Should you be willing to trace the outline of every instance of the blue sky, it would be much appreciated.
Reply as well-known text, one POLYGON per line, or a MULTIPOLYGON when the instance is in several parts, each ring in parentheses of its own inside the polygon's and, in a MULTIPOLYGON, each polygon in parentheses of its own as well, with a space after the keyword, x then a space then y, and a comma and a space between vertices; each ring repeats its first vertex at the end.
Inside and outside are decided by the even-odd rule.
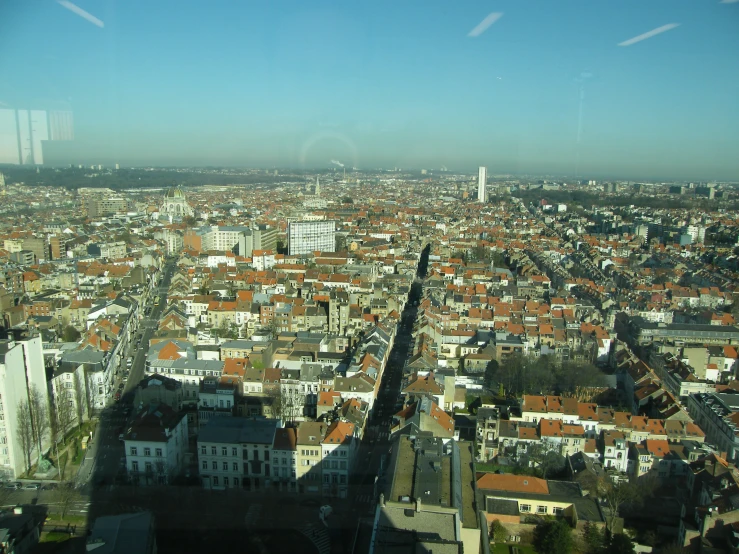
POLYGON ((739 179, 739 3, 691 0, 419 2, 317 2, 79 0, 74 3, 105 23, 102 29, 55 2, 8 1, 0 9, 0 102, 12 107, 51 107, 67 103, 74 112, 76 141, 50 144, 45 154, 50 163, 69 162, 174 165, 326 166, 331 158, 362 167, 472 168, 484 163, 491 173, 545 173, 591 176, 739 179), (672 22, 680 26, 629 46, 617 46, 621 42, 672 22), (492 11, 504 14, 477 38, 467 34, 492 11))

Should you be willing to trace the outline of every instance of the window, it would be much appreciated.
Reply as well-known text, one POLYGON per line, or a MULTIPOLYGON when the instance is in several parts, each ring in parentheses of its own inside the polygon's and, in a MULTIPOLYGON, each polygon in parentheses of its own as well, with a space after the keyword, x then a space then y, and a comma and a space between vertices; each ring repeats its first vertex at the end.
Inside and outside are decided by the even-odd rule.
POLYGON ((227 447, 222 447, 221 453, 222 451, 222 456, 227 456, 227 451, 228 453, 227 447))
POLYGON ((147 472, 151 472, 153 468, 153 466, 151 462, 145 462, 145 471, 147 472))
POLYGON ((223 462, 222 465, 222 467, 224 471, 228 471, 228 462, 223 462))
POLYGON ((530 512, 531 510, 531 505, 525 504, 521 504, 520 507, 520 511, 523 512, 530 512))
POLYGON ((201 453, 202 455, 206 455, 207 453, 207 448, 204 446, 202 446, 201 449, 201 453))
POLYGON ((270 455, 269 451, 265 451, 264 454, 264 459, 265 461, 269 461, 270 458, 269 453, 270 455))
POLYGON ((340 477, 340 484, 346 484, 346 476, 345 474, 341 474, 340 477))
POLYGON ((133 461, 131 465, 131 468, 133 472, 138 472, 139 470, 139 468, 138 461, 133 461))
POLYGON ((202 463, 202 469, 207 470, 208 465, 207 461, 204 460, 202 463))
POLYGON ((234 472, 237 472, 238 470, 238 464, 237 462, 233 462, 232 467, 234 472))
POLYGON ((345 457, 346 457, 346 452, 345 450, 341 450, 340 452, 340 456, 345 457))
POLYGON ((137 447, 131 447, 130 449, 130 453, 132 456, 136 456, 137 454, 137 447))
POLYGON ((212 464, 212 468, 213 470, 217 470, 218 468, 217 462, 215 461, 213 461, 212 464))
POLYGON ((548 511, 546 506, 537 506, 537 513, 542 514, 547 512, 548 511))
POLYGON ((239 478, 234 478, 234 486, 237 487, 239 486, 239 478))
POLYGON ((282 459, 282 465, 287 465, 287 460, 284 456, 282 459))
POLYGON ((346 461, 343 461, 343 459, 340 463, 340 469, 345 470, 346 468, 346 461))
POLYGON ((218 486, 219 484, 219 478, 216 476, 214 476, 213 479, 213 484, 214 486, 218 486))
POLYGON ((144 456, 151 456, 151 449, 149 447, 145 447, 144 450, 144 456))
POLYGON ((238 455, 237 453, 237 449, 238 448, 234 447, 232 449, 232 456, 234 456, 234 457, 238 455))
POLYGON ((324 473, 324 482, 328 484, 329 482, 330 484, 330 476, 327 472, 325 475, 324 473))
POLYGON ((211 449, 211 455, 217 455, 217 450, 215 446, 212 446, 211 449))
POLYGON ((228 477, 224 477, 224 486, 229 486, 229 479, 228 477))
POLYGON ((564 511, 564 509, 560 507, 553 507, 553 509, 552 510, 554 515, 561 515, 564 511))
POLYGON ((163 449, 161 448, 156 448, 155 452, 157 457, 162 457, 163 455, 163 449))

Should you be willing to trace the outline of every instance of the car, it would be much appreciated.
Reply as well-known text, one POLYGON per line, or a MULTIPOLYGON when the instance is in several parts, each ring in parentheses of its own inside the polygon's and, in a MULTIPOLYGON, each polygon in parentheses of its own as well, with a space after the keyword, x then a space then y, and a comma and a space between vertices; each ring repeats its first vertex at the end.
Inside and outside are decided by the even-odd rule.
POLYGON ((57 488, 57 484, 55 483, 49 483, 41 486, 41 490, 54 490, 57 488))
POLYGON ((27 483, 23 488, 27 490, 38 490, 40 487, 38 483, 27 483))
POLYGON ((21 488, 23 484, 16 482, 10 482, 6 483, 5 488, 10 489, 17 490, 21 488))

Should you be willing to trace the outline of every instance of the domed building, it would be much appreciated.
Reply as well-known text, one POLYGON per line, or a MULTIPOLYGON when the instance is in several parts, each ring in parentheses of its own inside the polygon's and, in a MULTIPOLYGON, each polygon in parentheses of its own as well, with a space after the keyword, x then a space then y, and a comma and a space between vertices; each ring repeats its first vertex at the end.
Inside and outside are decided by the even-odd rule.
POLYGON ((187 203, 185 195, 180 186, 176 185, 171 187, 167 192, 160 208, 160 214, 166 216, 167 216, 173 220, 177 219, 181 219, 185 217, 194 215, 194 211, 191 206, 187 203))

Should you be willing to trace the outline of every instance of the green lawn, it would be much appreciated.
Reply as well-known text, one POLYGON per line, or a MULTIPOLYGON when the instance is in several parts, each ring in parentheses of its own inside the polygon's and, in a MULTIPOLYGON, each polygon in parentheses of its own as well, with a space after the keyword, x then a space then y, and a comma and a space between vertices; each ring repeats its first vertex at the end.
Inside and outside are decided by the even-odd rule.
POLYGON ((496 544, 492 545, 491 552, 493 554, 511 554, 513 551, 511 547, 517 547, 520 554, 537 554, 535 549, 529 545, 523 545, 517 544, 513 545, 503 544, 496 544))

